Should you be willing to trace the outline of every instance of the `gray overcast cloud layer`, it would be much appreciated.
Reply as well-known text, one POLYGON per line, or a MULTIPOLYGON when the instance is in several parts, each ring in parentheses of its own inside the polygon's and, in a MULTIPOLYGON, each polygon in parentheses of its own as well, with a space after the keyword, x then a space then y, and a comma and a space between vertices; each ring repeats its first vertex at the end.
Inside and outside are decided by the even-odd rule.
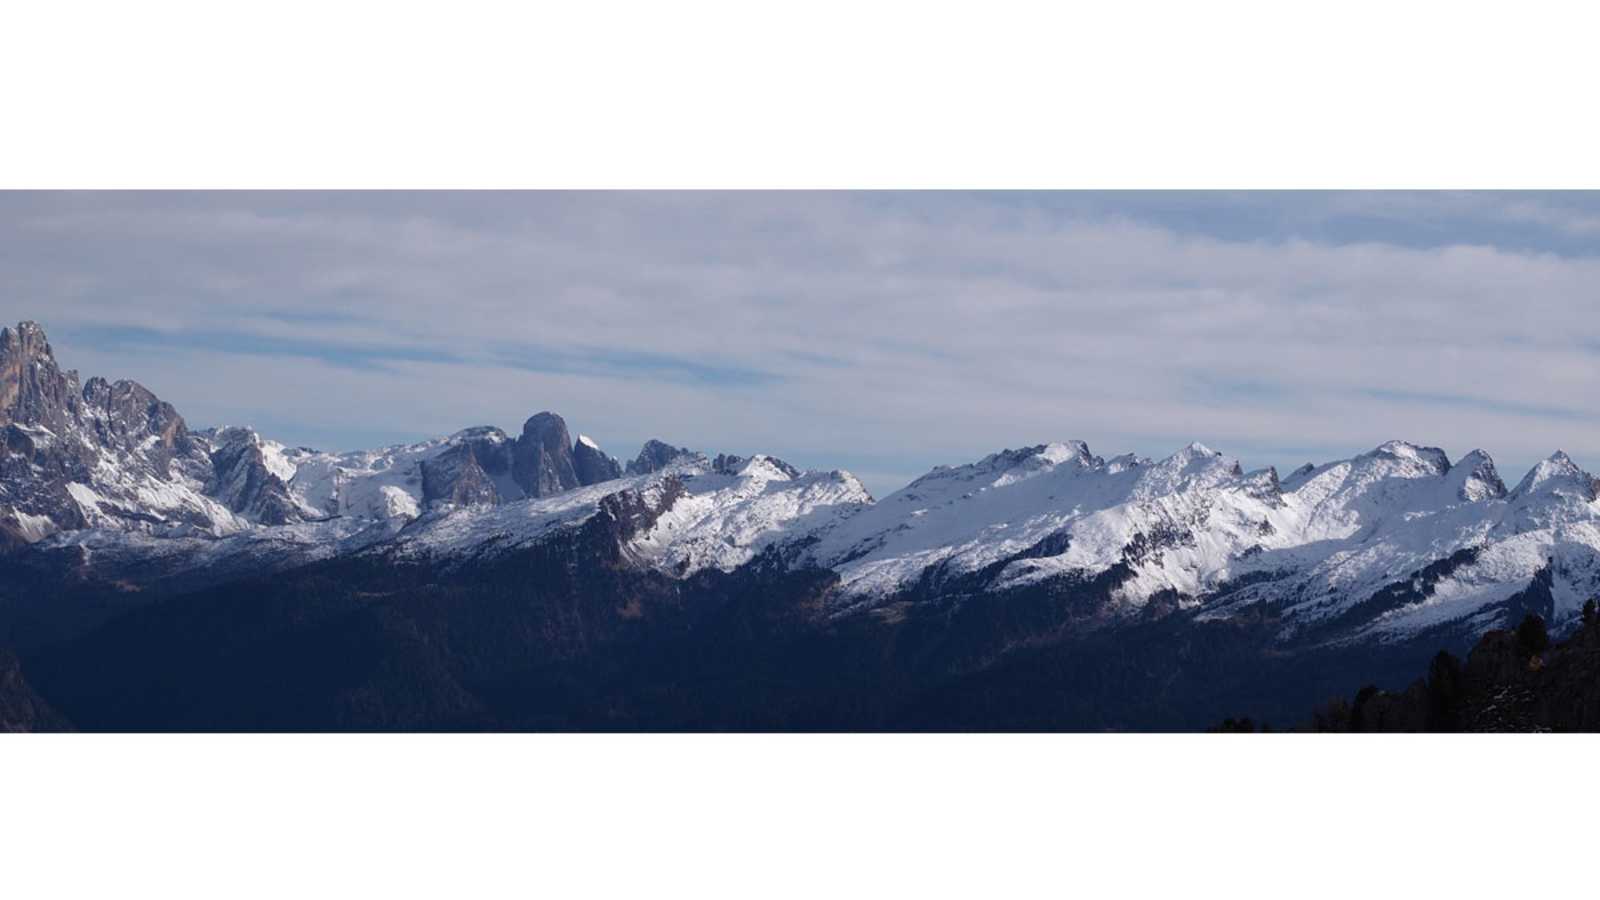
POLYGON ((63 364, 89 374, 142 381, 197 425, 252 423, 277 439, 338 449, 429 437, 479 423, 515 428, 532 412, 552 408, 617 455, 630 456, 647 436, 711 451, 774 453, 804 466, 850 468, 881 496, 937 463, 960 463, 1004 447, 1081 437, 1097 452, 1162 456, 1196 439, 1257 465, 1291 466, 1361 452, 1391 438, 1495 454, 1508 481, 1557 448, 1600 462, 1597 391, 1600 199, 1591 194, 1190 193, 25 193, 0 193, 0 319, 43 322, 63 364))

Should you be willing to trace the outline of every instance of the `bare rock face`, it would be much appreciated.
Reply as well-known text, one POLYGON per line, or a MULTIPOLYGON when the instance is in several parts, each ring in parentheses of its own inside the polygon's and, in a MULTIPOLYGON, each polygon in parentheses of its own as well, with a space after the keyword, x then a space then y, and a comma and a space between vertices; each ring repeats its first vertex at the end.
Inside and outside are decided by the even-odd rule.
POLYGON ((439 466, 433 463, 425 463, 423 467, 425 496, 428 503, 445 503, 458 506, 493 505, 502 502, 492 480, 476 457, 470 450, 462 455, 451 479, 445 483, 439 483, 435 474, 439 466))
POLYGON ((70 426, 78 421, 82 404, 76 373, 60 371, 43 332, 35 323, 23 322, 16 329, 0 328, 0 546, 28 543, 62 528, 84 527, 84 516, 65 488, 74 479, 87 478, 96 457, 81 442, 70 439, 70 426))
POLYGON ((496 483, 503 484, 512 467, 515 444, 499 428, 481 427, 459 433, 452 448, 421 464, 423 503, 428 506, 447 504, 459 506, 490 505, 516 499, 518 495, 503 496, 496 483))
POLYGON ((267 525, 280 525, 300 521, 304 518, 304 512, 294 500, 282 473, 273 471, 259 435, 247 428, 230 428, 217 431, 209 459, 212 465, 212 477, 206 487, 207 492, 235 512, 254 522, 267 525))
POLYGON ((34 322, 21 322, 15 330, 0 327, 0 425, 17 424, 61 430, 78 412, 80 402, 77 372, 62 373, 56 365, 51 348, 42 329, 34 322))
POLYGON ((748 464, 761 460, 767 465, 791 479, 800 477, 801 471, 792 465, 780 459, 770 456, 744 457, 733 454, 719 453, 712 461, 712 470, 720 474, 734 476, 739 475, 748 464))
POLYGON ((620 478, 623 474, 622 466, 617 460, 607 454, 594 442, 585 435, 580 434, 573 448, 574 467, 580 483, 585 486, 620 478))
POLYGON ((656 472, 678 459, 696 455, 692 450, 675 447, 657 439, 651 439, 645 443, 637 457, 627 464, 626 471, 628 475, 638 475, 656 472))
POLYGON ((167 465, 173 458, 192 455, 196 449, 184 421, 172 405, 161 400, 138 383, 124 380, 109 384, 102 378, 91 378, 83 390, 83 408, 93 428, 97 442, 103 446, 125 452, 135 452, 151 438, 156 438, 149 458, 161 474, 167 475, 167 465))
POLYGON ((513 453, 513 479, 523 490, 528 497, 545 497, 575 488, 581 485, 574 463, 572 444, 565 422, 560 416, 550 412, 542 412, 527 420, 513 453))

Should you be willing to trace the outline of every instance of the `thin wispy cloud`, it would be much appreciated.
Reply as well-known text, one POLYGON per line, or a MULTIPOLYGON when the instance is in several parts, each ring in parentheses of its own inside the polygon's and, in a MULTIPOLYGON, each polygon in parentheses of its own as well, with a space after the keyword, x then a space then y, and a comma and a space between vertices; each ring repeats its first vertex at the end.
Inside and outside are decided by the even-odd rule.
POLYGON ((938 462, 961 462, 1005 446, 1083 437, 1098 451, 1161 455, 1195 438, 1264 466, 1348 454, 1396 437, 1442 445, 1456 455, 1482 445, 1513 471, 1558 448, 1600 462, 1600 436, 1584 422, 1598 414, 1600 262, 1589 249, 1600 200, 1585 194, 1224 194, 224 193, 185 194, 0 194, 0 298, 5 318, 43 321, 68 366, 143 381, 200 425, 251 421, 295 442, 357 446, 376 435, 418 438, 474 424, 514 425, 548 407, 623 455, 651 436, 712 450, 777 453, 804 465, 859 468, 880 494, 938 462))

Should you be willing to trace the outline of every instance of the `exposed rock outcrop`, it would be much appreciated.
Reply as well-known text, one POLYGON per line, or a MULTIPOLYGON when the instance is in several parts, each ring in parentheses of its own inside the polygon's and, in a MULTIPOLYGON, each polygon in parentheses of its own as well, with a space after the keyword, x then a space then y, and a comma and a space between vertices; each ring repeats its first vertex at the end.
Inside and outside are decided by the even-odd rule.
POLYGON ((423 500, 429 507, 443 502, 460 506, 493 505, 516 497, 503 497, 496 485, 497 480, 503 482, 512 469, 514 444, 499 428, 486 427, 468 430, 457 435, 454 446, 421 464, 423 500))
POLYGON ((231 428, 218 431, 210 457, 213 467, 213 476, 206 491, 234 511, 259 524, 279 525, 301 520, 306 514, 290 494, 287 482, 294 472, 274 465, 259 435, 247 428, 231 428))
POLYGON ((565 421, 557 414, 550 412, 540 412, 526 421, 514 451, 513 466, 513 478, 528 497, 544 497, 575 488, 581 485, 574 464, 572 444, 565 421))
POLYGON ((574 465, 579 482, 585 486, 599 483, 622 477, 623 471, 621 464, 614 458, 603 452, 597 443, 586 436, 580 434, 573 448, 574 465))
POLYGON ((42 329, 35 323, 24 321, 14 329, 0 327, 0 425, 18 424, 46 428, 56 431, 63 430, 70 420, 77 415, 81 400, 76 372, 62 372, 56 365, 51 348, 42 329))
POLYGON ((637 457, 626 465, 626 473, 630 475, 648 474, 658 471, 678 459, 695 455, 693 451, 683 448, 675 447, 657 439, 647 440, 637 457))

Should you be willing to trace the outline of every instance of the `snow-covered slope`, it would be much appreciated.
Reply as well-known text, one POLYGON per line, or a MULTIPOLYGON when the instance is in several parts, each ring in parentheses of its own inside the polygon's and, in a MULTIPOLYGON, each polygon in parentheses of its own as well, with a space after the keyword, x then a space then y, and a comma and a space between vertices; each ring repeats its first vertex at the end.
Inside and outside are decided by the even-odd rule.
POLYGON ((843 583, 840 610, 860 609, 904 597, 933 571, 943 579, 985 571, 984 590, 1004 590, 1051 578, 1087 579, 1121 565, 1126 571, 1113 595, 1122 612, 1135 613, 1160 594, 1209 616, 1228 616, 1260 602, 1280 609, 1286 637, 1326 631, 1331 638, 1403 636, 1456 620, 1488 628, 1507 601, 1523 593, 1547 569, 1554 618, 1568 620, 1600 587, 1600 513, 1594 479, 1559 453, 1537 466, 1515 490, 1507 492, 1486 452, 1473 451, 1452 465, 1444 451, 1396 441, 1354 458, 1302 469, 1281 483, 1272 470, 1244 473, 1235 461, 1195 443, 1158 463, 1129 455, 1105 462, 1077 441, 1003 452, 966 466, 940 468, 826 532, 807 550, 810 561, 836 569, 843 583))
POLYGON ((289 474, 286 488, 295 501, 322 514, 376 518, 416 518, 433 502, 446 502, 464 467, 481 474, 495 498, 521 499, 524 491, 512 480, 509 465, 497 466, 492 474, 485 472, 477 456, 503 456, 512 440, 498 428, 468 429, 444 438, 412 444, 340 453, 319 452, 305 448, 278 448, 289 474))
POLYGON ((1549 580, 1548 614, 1560 623, 1574 618, 1585 599, 1600 593, 1600 506, 1596 506, 1593 480, 1560 452, 1535 467, 1516 490, 1507 493, 1486 453, 1475 451, 1451 466, 1437 453, 1402 444, 1388 444, 1368 455, 1325 467, 1290 487, 1285 498, 1302 512, 1304 523, 1296 539, 1234 565, 1233 575, 1261 579, 1220 599, 1218 608, 1224 612, 1249 602, 1268 601, 1281 607, 1290 629, 1303 631, 1333 624, 1351 636, 1400 637, 1449 622, 1472 622, 1478 631, 1497 623, 1503 604, 1526 591, 1543 572, 1549 580))
POLYGON ((935 565, 948 574, 970 573, 1008 560, 996 584, 1010 585, 1068 572, 1096 573, 1122 561, 1137 558, 1136 575, 1123 591, 1135 605, 1162 588, 1196 594, 1229 559, 1257 544, 1284 524, 1285 511, 1272 472, 1242 474, 1236 462, 1196 443, 1159 462, 1128 455, 1105 462, 1079 441, 1000 452, 968 466, 938 468, 823 536, 810 551, 811 560, 839 571, 847 594, 859 603, 893 596, 935 565))
POLYGON ((800 542, 828 532, 868 508, 873 498, 852 474, 839 470, 822 472, 800 471, 772 457, 757 455, 747 459, 721 456, 708 467, 703 458, 674 462, 661 472, 673 476, 684 486, 683 496, 677 498, 632 545, 641 558, 666 572, 684 574, 712 567, 728 571, 746 562, 769 544, 800 542))
MULTIPOLYGON (((552 430, 551 450, 536 446, 530 454, 527 441, 510 437, 501 429, 485 426, 466 429, 444 438, 378 449, 333 453, 285 446, 241 427, 205 433, 224 447, 250 447, 257 462, 250 470, 263 482, 277 481, 284 502, 302 517, 354 516, 372 518, 415 518, 438 506, 490 505, 560 492, 621 477, 621 465, 585 435, 569 447, 565 438, 565 422, 550 412, 531 418, 524 432, 543 427, 552 430)), ((220 497, 251 497, 258 493, 245 474, 235 474, 216 488, 220 497)), ((250 509, 255 500, 240 500, 236 508, 250 509)), ((219 466, 219 476, 233 473, 219 466)))
POLYGON ((619 510, 633 510, 638 520, 626 548, 637 562, 680 577, 712 567, 731 571, 770 545, 802 539, 862 510, 872 499, 856 478, 845 472, 805 472, 760 454, 747 460, 723 456, 714 460, 695 454, 681 457, 657 471, 593 485, 549 497, 489 507, 455 508, 426 517, 374 552, 462 563, 508 553, 590 520, 609 499, 619 510))
POLYGON ((166 536, 115 529, 96 529, 56 533, 30 548, 35 557, 50 562, 74 581, 96 582, 135 592, 152 586, 189 588, 225 582, 234 578, 256 576, 347 555, 393 538, 403 521, 341 518, 277 526, 248 528, 222 537, 166 536))

